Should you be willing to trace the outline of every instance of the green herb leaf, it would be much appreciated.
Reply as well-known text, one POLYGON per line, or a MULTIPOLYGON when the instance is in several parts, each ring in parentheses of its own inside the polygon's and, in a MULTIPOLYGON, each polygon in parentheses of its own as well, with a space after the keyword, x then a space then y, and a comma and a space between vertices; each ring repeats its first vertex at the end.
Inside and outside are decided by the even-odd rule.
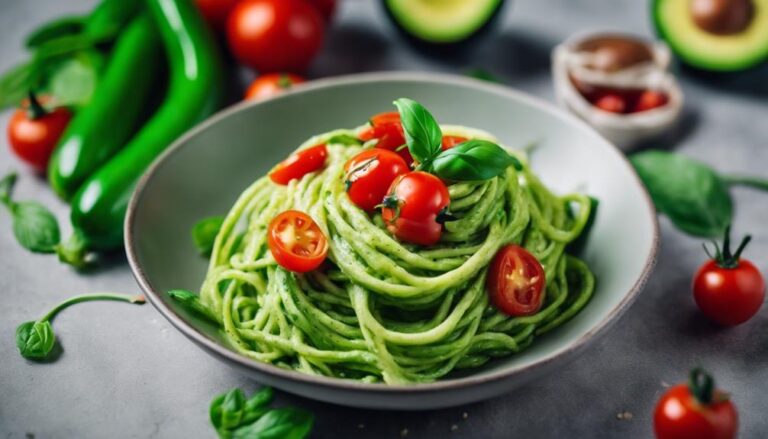
POLYGON ((46 358, 52 350, 55 344, 55 336, 50 321, 31 321, 23 323, 17 327, 16 334, 16 344, 21 355, 28 359, 38 360, 46 358))
POLYGON ((503 148, 496 144, 485 140, 471 139, 441 153, 432 162, 431 169, 436 175, 444 179, 459 181, 473 181, 490 179, 504 174, 507 168, 512 165, 519 170, 523 168, 519 160, 510 154, 503 148))
POLYGON ((86 18, 81 16, 64 16, 45 23, 41 25, 30 33, 26 38, 24 44, 27 49, 34 49, 50 41, 55 40, 64 36, 70 36, 78 34, 82 31, 86 18))
POLYGON ((674 225, 688 234, 703 237, 714 237, 721 236, 732 221, 733 203, 727 185, 713 169, 699 162, 679 154, 660 151, 647 151, 633 155, 630 160, 649 192, 658 211, 668 216, 674 225))
POLYGON ((238 429, 249 425, 253 423, 262 416, 269 411, 268 405, 272 402, 273 392, 270 387, 263 387, 260 391, 255 394, 247 401, 242 391, 236 388, 218 396, 212 401, 209 411, 210 419, 212 424, 216 429, 220 437, 232 437, 232 433, 238 429))
POLYGON ((224 221, 224 216, 215 216, 207 218, 201 220, 193 226, 192 232, 192 236, 194 243, 202 256, 209 257, 213 249, 216 237, 218 234, 224 221))
POLYGON ((4 177, 0 182, 0 202, 10 207, 12 196, 13 189, 15 185, 17 178, 17 173, 10 173, 4 177))
POLYGON ((342 144, 346 146, 357 146, 362 145, 362 141, 354 136, 347 134, 337 134, 328 139, 327 144, 342 144))
POLYGON ((480 80, 495 83, 502 83, 499 79, 492 74, 486 70, 479 68, 475 68, 466 72, 467 76, 480 80))
POLYGON ((281 408, 269 411, 253 423, 239 428, 232 432, 232 439, 303 439, 307 437, 311 431, 314 420, 314 416, 308 412, 302 410, 291 408, 281 408))
POLYGON ((50 79, 50 92, 55 98, 57 105, 72 105, 79 106, 87 104, 90 100, 95 90, 101 60, 98 55, 88 52, 84 52, 78 56, 63 62, 59 68, 55 70, 50 79))
POLYGON ((13 231, 16 238, 21 246, 33 252, 44 253, 49 253, 54 252, 60 241, 60 232, 57 220, 54 216, 47 208, 36 202, 19 202, 11 204, 11 211, 13 219, 13 231))
POLYGON ((406 143, 413 158, 423 164, 428 163, 441 151, 442 133, 438 124, 435 119, 426 108, 417 102, 407 98, 401 98, 394 101, 394 105, 398 108, 405 135, 406 143))
POLYGON ((206 306, 201 303, 197 294, 186 290, 176 289, 167 292, 167 294, 185 308, 217 325, 220 323, 216 315, 206 306))
POLYGON ((22 101, 30 89, 33 88, 33 81, 35 69, 34 63, 30 62, 17 65, 4 73, 0 78, 0 110, 12 106, 18 106, 22 101))

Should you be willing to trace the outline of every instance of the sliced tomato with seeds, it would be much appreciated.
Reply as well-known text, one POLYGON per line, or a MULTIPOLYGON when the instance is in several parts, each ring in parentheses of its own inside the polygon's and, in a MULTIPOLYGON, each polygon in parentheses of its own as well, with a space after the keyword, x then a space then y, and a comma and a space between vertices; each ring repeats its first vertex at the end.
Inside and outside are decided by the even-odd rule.
POLYGON ((510 244, 502 248, 498 251, 491 264, 487 279, 487 287, 492 303, 505 314, 516 317, 532 315, 539 311, 543 302, 546 283, 544 270, 538 259, 521 246, 510 244))
POLYGON ((470 140, 466 138, 461 136, 456 136, 448 135, 442 137, 441 150, 447 150, 457 145, 465 142, 470 140))
POLYGON ((315 146, 296 152, 280 163, 271 171, 269 175, 271 180, 276 184, 287 185, 292 179, 299 179, 309 173, 314 172, 324 167, 327 155, 326 144, 320 144, 315 146))
POLYGON ((292 210, 288 210, 275 217, 270 223, 268 229, 268 246, 273 257, 278 264, 289 271, 303 273, 317 269, 326 258, 328 250, 328 240, 313 219, 303 212, 292 210))

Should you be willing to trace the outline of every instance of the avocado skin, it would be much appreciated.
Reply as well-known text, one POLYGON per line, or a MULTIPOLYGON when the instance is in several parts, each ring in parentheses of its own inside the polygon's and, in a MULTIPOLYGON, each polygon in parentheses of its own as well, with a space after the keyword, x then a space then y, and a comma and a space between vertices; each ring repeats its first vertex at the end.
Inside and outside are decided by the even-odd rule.
POLYGON ((491 33, 496 28, 503 11, 507 3, 511 3, 511 0, 501 0, 484 24, 475 31, 460 41, 448 43, 438 43, 424 40, 408 32, 399 22, 387 5, 387 0, 380 0, 379 2, 389 21, 394 25, 397 30, 399 35, 415 49, 425 55, 434 57, 451 56, 461 56, 466 55, 482 40, 491 33))
POLYGON ((697 64, 688 60, 685 54, 680 53, 675 45, 671 43, 666 29, 661 23, 661 4, 666 0, 653 0, 650 4, 652 21, 654 29, 658 37, 664 41, 682 64, 684 71, 705 81, 712 82, 717 82, 719 78, 729 78, 738 79, 742 74, 761 70, 768 60, 768 54, 761 59, 757 59, 749 65, 742 68, 734 69, 727 68, 713 64, 706 65, 702 64, 697 64))

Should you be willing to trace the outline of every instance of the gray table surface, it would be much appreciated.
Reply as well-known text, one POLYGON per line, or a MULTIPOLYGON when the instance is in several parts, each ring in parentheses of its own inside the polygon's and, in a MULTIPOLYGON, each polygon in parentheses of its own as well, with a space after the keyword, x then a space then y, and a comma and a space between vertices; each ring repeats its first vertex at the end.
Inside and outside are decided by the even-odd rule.
MULTIPOLYGON (((716 374, 720 386, 731 391, 741 417, 741 437, 752 438, 768 435, 768 367, 768 314, 764 311, 746 325, 726 330, 713 327, 696 312, 689 289, 690 276, 703 259, 699 240, 680 235, 662 218, 662 246, 656 271, 640 298, 612 330, 574 362, 503 397, 462 407, 418 413, 370 411, 334 406, 280 393, 276 402, 307 408, 318 416, 313 437, 465 437, 488 438, 517 437, 651 437, 653 405, 668 384, 682 381, 689 366, 702 364, 716 374)), ((79 275, 50 256, 26 254, 12 240, 8 215, 0 212, 0 223, 0 437, 9 438, 178 438, 215 437, 207 418, 208 403, 214 395, 239 385, 249 393, 259 386, 199 350, 166 322, 151 306, 137 307, 111 303, 86 304, 70 309, 55 320, 56 333, 62 338, 63 355, 53 364, 33 364, 17 356, 13 336, 17 323, 37 317, 56 302, 77 292, 138 290, 125 261, 119 259, 93 274, 79 275)), ((524 0, 507 10, 499 34, 479 47, 467 61, 442 61, 424 58, 400 41, 373 0, 346 0, 312 73, 313 77, 374 70, 434 70, 459 73, 470 67, 482 67, 501 77, 508 85, 553 101, 549 69, 549 49, 574 32, 596 27, 624 29, 646 35, 651 33, 647 2, 638 0, 524 0)), ((685 76, 682 82, 688 105, 686 128, 658 146, 671 146, 727 171, 768 176, 768 77, 765 70, 733 80, 716 82, 685 76)), ((94 0, 0 0, 0 71, 22 59, 21 38, 34 24, 63 13, 88 10, 94 0)), ((745 189, 735 190, 738 208, 735 231, 756 234, 748 254, 764 272, 768 272, 767 196, 745 189)), ((10 155, 4 136, 0 148, 0 173, 22 169, 17 194, 20 199, 33 198, 53 207, 59 218, 66 219, 67 207, 56 199, 43 181, 29 173, 10 155)), ((0 126, 5 127, 10 113, 0 115, 0 126)))

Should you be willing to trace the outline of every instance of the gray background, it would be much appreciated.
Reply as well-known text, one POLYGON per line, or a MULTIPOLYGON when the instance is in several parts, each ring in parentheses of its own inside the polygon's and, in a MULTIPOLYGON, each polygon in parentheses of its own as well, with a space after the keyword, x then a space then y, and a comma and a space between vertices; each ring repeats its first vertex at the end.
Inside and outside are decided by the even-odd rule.
MULTIPOLYGON (((311 410, 318 417, 313 437, 561 437, 651 437, 653 405, 667 385, 684 380, 688 368, 699 363, 714 372, 721 387, 730 391, 741 415, 741 437, 761 437, 768 433, 768 367, 768 317, 765 310, 747 324, 731 329, 715 328, 696 312, 688 286, 693 272, 704 259, 699 240, 679 234, 662 218, 662 247, 656 272, 635 304, 611 331, 574 362, 503 397, 463 407, 419 413, 370 411, 333 406, 279 393, 277 405, 290 404, 311 410), (617 419, 617 413, 631 412, 631 419, 617 419)), ((206 416, 211 397, 238 385, 249 393, 259 386, 203 353, 170 326, 151 306, 138 307, 111 303, 91 303, 71 308, 56 319, 55 328, 62 341, 63 355, 53 364, 33 364, 17 356, 12 333, 19 322, 36 318, 61 299, 77 293, 97 291, 135 292, 137 287, 123 258, 118 257, 94 274, 79 275, 50 256, 31 255, 18 248, 11 235, 8 215, 2 212, 0 222, 0 437, 15 438, 194 437, 214 437, 206 416)), ((394 33, 374 0, 344 0, 323 52, 313 65, 312 77, 373 70, 435 70, 460 73, 471 67, 484 67, 511 86, 550 100, 554 99, 548 68, 550 48, 572 33, 594 27, 622 29, 650 36, 649 4, 639 0, 524 0, 506 9, 500 32, 484 43, 466 60, 441 61, 426 58, 408 48, 394 33)), ((687 100, 686 127, 658 146, 673 147, 727 171, 768 176, 768 72, 764 69, 740 77, 712 80, 685 75, 682 81, 687 100)), ((0 5, 0 71, 22 59, 21 38, 35 24, 65 12, 89 10, 94 0, 1 0, 0 5)), ((767 196, 747 189, 737 189, 736 231, 756 233, 747 254, 765 273, 768 266, 767 196)), ((0 146, 0 173, 21 169, 17 198, 33 198, 53 207, 60 219, 66 219, 67 209, 45 185, 11 156, 4 137, 0 146)), ((10 114, 0 116, 3 130, 10 114)))

